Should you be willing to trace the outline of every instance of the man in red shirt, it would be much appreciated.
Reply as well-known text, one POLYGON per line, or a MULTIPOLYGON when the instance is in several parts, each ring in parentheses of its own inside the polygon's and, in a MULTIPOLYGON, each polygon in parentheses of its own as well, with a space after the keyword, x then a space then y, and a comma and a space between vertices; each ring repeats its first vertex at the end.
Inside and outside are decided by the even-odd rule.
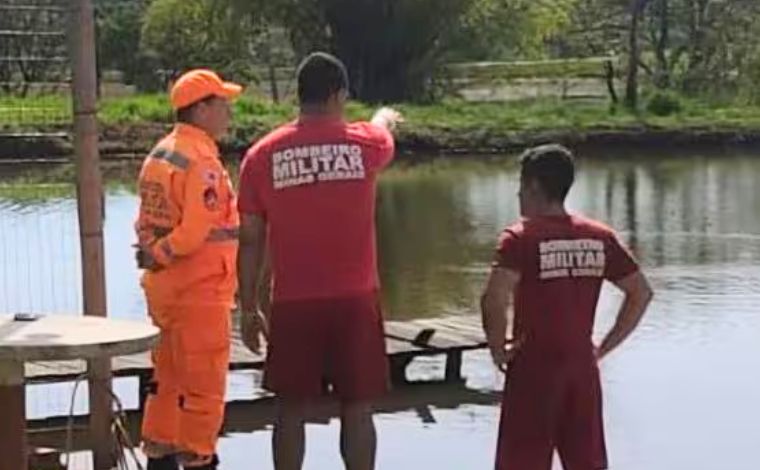
POLYGON ((601 223, 566 212, 564 201, 574 181, 574 160, 570 151, 557 144, 530 149, 521 157, 520 204, 522 219, 503 231, 481 303, 484 327, 493 359, 499 368, 507 371, 496 463, 496 470, 551 470, 554 449, 558 451, 564 470, 599 470, 608 468, 603 431, 601 392, 597 362, 621 344, 639 323, 652 297, 648 282, 629 252, 623 248, 612 230, 601 223), (625 298, 614 326, 597 348, 593 345, 591 336, 599 294, 605 279, 623 291, 625 298), (510 336, 508 309, 514 300, 514 322, 510 336))
POLYGON ((244 341, 252 350, 259 350, 260 334, 267 332, 269 339, 264 384, 279 397, 279 408, 273 438, 275 466, 279 470, 301 469, 304 453, 304 423, 310 402, 323 395, 325 382, 329 383, 341 403, 341 454, 348 470, 368 470, 374 467, 376 438, 370 403, 386 391, 388 381, 382 318, 379 308, 375 229, 376 180, 380 171, 393 160, 394 150, 393 129, 401 119, 399 113, 383 107, 370 122, 346 123, 343 118, 348 86, 347 72, 341 61, 327 54, 317 53, 307 57, 298 69, 298 90, 301 112, 297 121, 282 126, 255 144, 248 152, 241 170, 239 208, 241 215, 241 244, 238 263, 244 341), (272 310, 267 320, 257 306, 266 254, 270 257, 272 276, 272 310))

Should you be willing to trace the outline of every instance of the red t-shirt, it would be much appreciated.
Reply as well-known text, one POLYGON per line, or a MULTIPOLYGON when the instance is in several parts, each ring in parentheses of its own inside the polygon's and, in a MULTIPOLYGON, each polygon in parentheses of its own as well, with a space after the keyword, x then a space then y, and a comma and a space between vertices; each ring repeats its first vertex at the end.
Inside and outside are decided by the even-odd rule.
POLYGON ((273 280, 273 297, 275 301, 337 298, 370 292, 378 288, 375 224, 376 179, 379 172, 392 160, 394 153, 393 137, 388 130, 366 122, 348 123, 334 119, 303 118, 279 128, 262 139, 249 150, 241 168, 239 207, 241 213, 259 215, 268 221, 273 280))
POLYGON ((517 271, 522 275, 515 294, 515 325, 514 336, 526 338, 525 349, 563 356, 578 354, 586 356, 592 349, 591 337, 596 309, 603 280, 617 281, 639 270, 638 265, 629 252, 622 246, 614 232, 604 224, 582 217, 573 215, 540 217, 522 220, 504 230, 501 236, 493 265, 517 271))

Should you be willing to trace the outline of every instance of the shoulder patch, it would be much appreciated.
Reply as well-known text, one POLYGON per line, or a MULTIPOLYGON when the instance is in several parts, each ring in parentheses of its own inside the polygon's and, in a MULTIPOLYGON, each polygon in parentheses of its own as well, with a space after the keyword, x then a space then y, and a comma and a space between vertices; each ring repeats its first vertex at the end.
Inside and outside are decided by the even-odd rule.
POLYGON ((210 187, 205 189, 203 196, 204 204, 207 209, 211 211, 214 211, 218 209, 219 201, 219 197, 217 192, 215 188, 210 187))
POLYGON ((216 186, 220 178, 219 174, 216 170, 210 169, 205 169, 202 174, 202 178, 205 183, 209 185, 216 186))

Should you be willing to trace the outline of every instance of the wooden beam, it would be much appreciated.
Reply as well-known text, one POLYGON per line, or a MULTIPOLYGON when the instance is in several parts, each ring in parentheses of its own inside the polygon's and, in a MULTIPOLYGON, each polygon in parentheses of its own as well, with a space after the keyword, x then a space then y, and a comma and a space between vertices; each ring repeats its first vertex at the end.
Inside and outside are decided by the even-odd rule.
POLYGON ((461 373, 462 361, 462 350, 453 350, 446 353, 445 374, 445 381, 448 383, 460 383, 465 381, 461 373))
POLYGON ((65 8, 51 5, 47 6, 43 5, 0 5, 0 11, 51 11, 58 12, 62 13, 66 11, 65 8))
MULTIPOLYGON (((74 141, 77 175, 77 192, 83 284, 84 314, 103 317, 107 316, 103 234, 104 200, 98 148, 96 55, 95 48, 94 14, 91 0, 70 0, 71 12, 69 23, 73 79, 74 141)), ((88 361, 90 417, 90 433, 93 449, 95 470, 109 470, 116 464, 112 455, 113 439, 111 432, 111 366, 109 357, 88 361)))
POLYGON ((23 363, 12 361, 0 361, 0 400, 3 404, 3 411, 8 411, 0 419, 0 464, 0 470, 27 470, 27 451, 25 405, 24 368, 23 363))

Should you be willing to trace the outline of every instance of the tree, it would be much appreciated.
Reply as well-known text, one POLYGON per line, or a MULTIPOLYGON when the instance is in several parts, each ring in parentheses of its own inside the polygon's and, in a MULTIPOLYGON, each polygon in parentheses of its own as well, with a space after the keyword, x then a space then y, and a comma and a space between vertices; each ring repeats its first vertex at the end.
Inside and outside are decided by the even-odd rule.
MULTIPOLYGON (((295 65, 296 59, 314 50, 327 50, 339 56, 349 68, 352 95, 360 101, 385 102, 432 99, 435 81, 446 62, 619 55, 628 58, 624 100, 631 108, 637 105, 642 84, 676 89, 689 94, 733 93, 747 84, 756 67, 757 50, 755 43, 760 27, 760 1, 750 0, 98 0, 99 55, 101 66, 122 70, 126 81, 144 87, 155 80, 155 70, 161 69, 169 79, 186 68, 201 66, 212 67, 239 80, 255 79, 257 70, 268 79, 273 98, 279 98, 278 67, 295 65)), ((36 79, 43 76, 30 64, 13 64, 13 75, 36 79)), ((13 56, 13 40, 0 40, 0 52, 13 56)), ((8 63, 0 64, 0 81, 10 73, 8 63)), ((608 69, 608 85, 613 92, 615 71, 608 69)))
MULTIPOLYGON (((384 0, 280 0, 270 4, 264 11, 271 22, 284 26, 289 33, 292 46, 299 57, 318 49, 330 51, 342 59, 349 70, 352 96, 361 100, 373 102, 386 101, 419 100, 429 96, 430 80, 440 62, 453 31, 457 29, 463 14, 474 0, 399 0, 391 2, 384 0)), ((256 13, 259 2, 233 1, 241 8, 256 13)))
POLYGON ((736 79, 742 67, 751 56, 755 46, 760 18, 760 4, 754 0, 734 0, 730 1, 710 0, 682 0, 685 4, 684 10, 687 16, 686 67, 681 87, 688 93, 714 92, 719 90, 734 89, 737 83, 736 79))
POLYGON ((619 52, 623 47, 622 32, 626 29, 625 20, 625 9, 621 1, 603 0, 580 0, 576 5, 570 20, 572 27, 568 29, 562 38, 565 47, 565 51, 568 56, 580 56, 580 57, 605 55, 612 51, 619 52))
POLYGON ((631 6, 629 34, 629 48, 625 103, 629 109, 636 109, 638 105, 639 87, 639 78, 638 73, 641 60, 641 50, 639 44, 639 27, 641 19, 649 0, 631 0, 631 6))
POLYGON ((579 0, 474 0, 461 19, 459 28, 455 31, 446 57, 453 60, 504 60, 546 57, 551 51, 546 47, 562 32, 569 26, 579 0))
POLYGON ((676 88, 688 94, 703 94, 732 93, 740 83, 736 80, 752 55, 756 36, 760 28, 760 2, 751 0, 580 0, 573 16, 573 24, 578 25, 562 35, 570 53, 578 55, 593 54, 611 50, 629 57, 627 95, 631 98, 640 81, 639 72, 644 71, 646 78, 659 88, 676 88))
POLYGON ((197 67, 209 67, 238 80, 247 80, 251 78, 251 59, 246 40, 252 28, 244 18, 236 17, 233 11, 225 5, 211 0, 154 0, 149 6, 145 16, 142 29, 141 48, 146 55, 154 58, 168 80, 175 78, 183 71, 197 67))
POLYGON ((282 25, 289 14, 289 4, 284 0, 275 1, 259 0, 219 0, 219 4, 231 9, 236 18, 240 18, 249 25, 249 33, 246 41, 249 52, 256 63, 262 63, 266 68, 266 74, 269 81, 270 95, 275 102, 280 101, 279 77, 276 69, 281 66, 292 66, 295 60, 291 43, 292 37, 282 25))
POLYGON ((117 70, 122 72, 124 83, 135 85, 142 90, 150 90, 154 91, 160 88, 160 81, 156 75, 157 63, 140 51, 142 20, 147 8, 147 0, 98 0, 95 4, 95 14, 97 38, 97 52, 99 75, 102 70, 117 70))
POLYGON ((469 0, 404 0, 396 2, 387 2, 380 0, 329 0, 325 9, 325 16, 330 26, 332 48, 345 63, 352 77, 352 91, 360 99, 371 102, 388 101, 418 100, 427 96, 429 80, 436 69, 445 50, 449 32, 457 27, 460 16, 466 9, 469 0))
POLYGON ((658 0, 652 4, 655 5, 656 11, 652 16, 655 18, 652 22, 652 40, 654 44, 655 57, 656 61, 655 76, 655 85, 660 88, 668 88, 670 85, 670 72, 671 68, 668 61, 667 52, 670 42, 670 7, 669 0, 658 0))

